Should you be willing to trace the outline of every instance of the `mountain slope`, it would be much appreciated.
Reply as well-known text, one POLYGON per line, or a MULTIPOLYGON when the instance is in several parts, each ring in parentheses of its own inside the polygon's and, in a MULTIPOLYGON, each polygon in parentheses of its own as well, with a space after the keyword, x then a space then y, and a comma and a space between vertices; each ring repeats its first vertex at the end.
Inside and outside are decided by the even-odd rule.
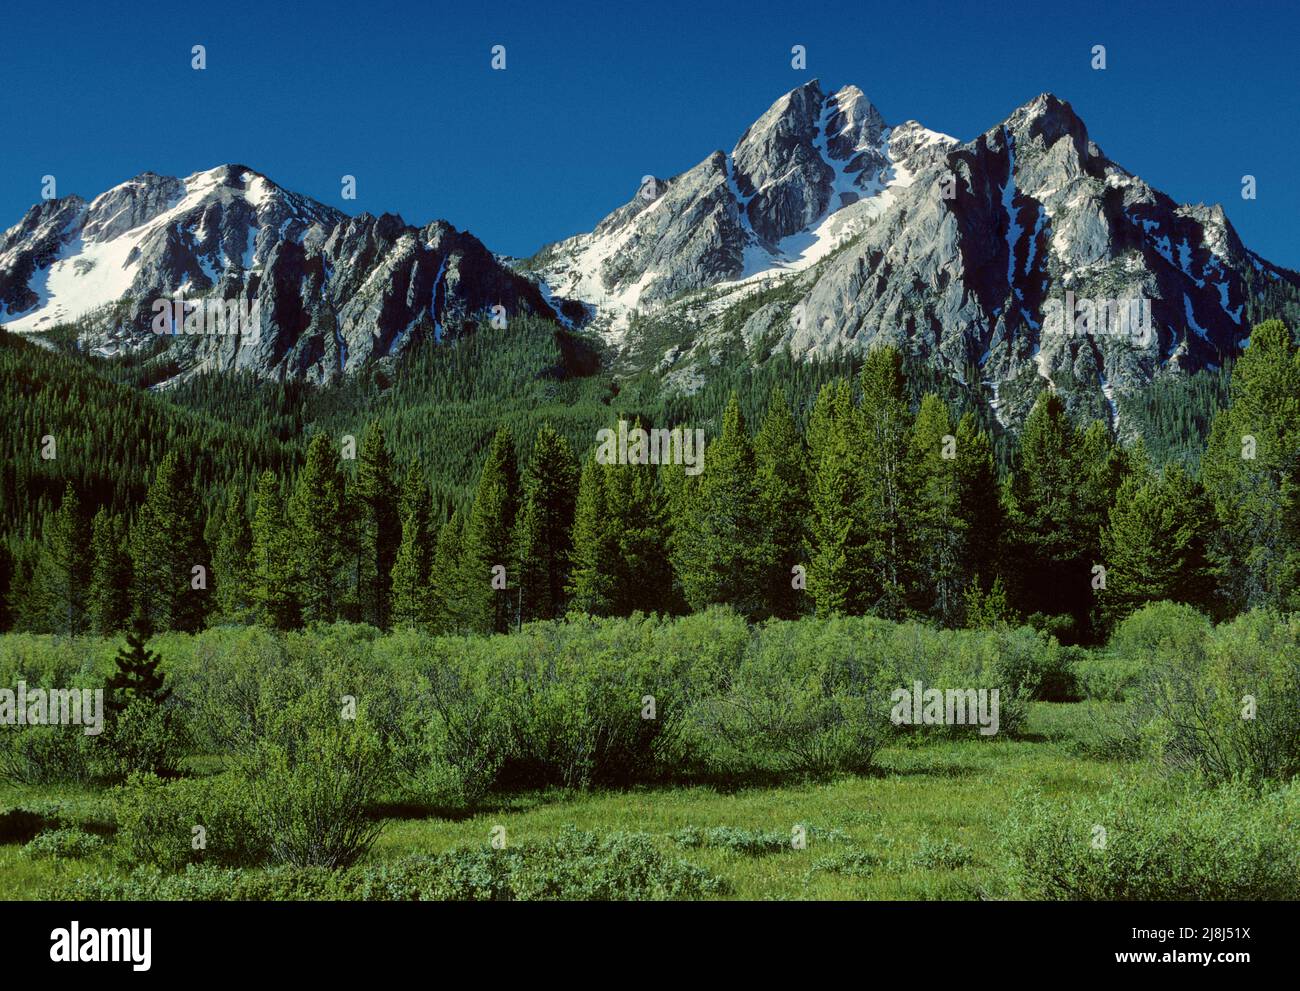
POLYGON ((110 355, 150 344, 155 299, 244 300, 251 320, 234 335, 178 336, 172 354, 186 369, 243 368, 265 377, 326 381, 351 372, 372 360, 400 354, 416 339, 458 332, 497 304, 508 314, 531 313, 555 319, 556 313, 536 286, 504 266, 474 237, 440 220, 418 229, 394 215, 352 217, 283 188, 242 165, 225 165, 181 179, 145 173, 86 202, 77 196, 41 203, 0 238, 0 318, 11 331, 33 331, 77 321, 97 354, 110 355))
POLYGON ((891 342, 983 395, 1001 423, 1017 423, 1042 388, 1059 389, 1118 427, 1119 400, 1169 371, 1213 370, 1240 353, 1252 322, 1300 305, 1300 277, 1245 248, 1220 206, 1181 205, 1105 156, 1069 104, 1045 93, 972 141, 961 143, 909 122, 890 128, 855 86, 825 94, 815 80, 786 94, 749 128, 729 155, 717 151, 697 167, 663 183, 654 199, 639 197, 607 217, 593 232, 545 247, 525 266, 557 291, 592 303, 595 321, 641 367, 659 367, 679 389, 696 388, 723 352, 742 347, 762 354, 783 348, 804 359, 891 342), (737 334, 727 312, 745 312, 737 334))

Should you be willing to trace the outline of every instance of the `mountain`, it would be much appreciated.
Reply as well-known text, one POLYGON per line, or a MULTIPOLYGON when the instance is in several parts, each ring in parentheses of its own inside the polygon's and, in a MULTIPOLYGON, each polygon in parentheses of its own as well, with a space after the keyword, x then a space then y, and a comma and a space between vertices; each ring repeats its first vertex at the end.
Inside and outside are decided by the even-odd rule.
POLYGON ((225 165, 181 180, 146 173, 87 202, 75 197, 40 203, 0 238, 0 322, 25 332, 75 321, 82 340, 103 356, 152 345, 153 301, 176 296, 254 303, 251 332, 240 337, 180 334, 167 355, 183 370, 246 368, 265 378, 330 382, 377 362, 396 362, 415 342, 457 334, 503 305, 507 314, 532 314, 604 336, 616 374, 655 372, 669 392, 694 392, 725 357, 759 360, 781 351, 806 359, 863 351, 879 341, 893 343, 982 402, 1003 425, 1015 426, 1045 387, 1120 428, 1120 401, 1163 375, 1215 369, 1239 353, 1258 319, 1300 314, 1300 277, 1245 248, 1220 206, 1182 205, 1105 156, 1068 103, 1043 93, 973 140, 962 142, 909 120, 892 126, 856 86, 825 92, 816 79, 784 94, 734 142, 676 177, 645 177, 631 198, 588 232, 546 245, 528 260, 507 259, 442 220, 416 228, 394 215, 352 217, 284 189, 244 165, 225 165))
POLYGON ((1004 425, 1020 420, 1042 387, 1063 389, 1118 425, 1118 397, 1141 388, 1161 372, 1213 369, 1244 347, 1251 322, 1300 303, 1300 277, 1245 248, 1220 206, 1181 205, 1104 156, 1068 103, 1044 93, 980 136, 964 144, 909 121, 891 128, 856 86, 826 94, 815 80, 785 94, 743 134, 729 155, 719 150, 683 175, 656 182, 587 233, 547 246, 523 265, 557 292, 594 302, 594 325, 635 354, 647 317, 679 330, 649 335, 659 351, 640 356, 680 389, 695 389, 722 352, 743 348, 761 355, 785 348, 802 358, 893 342, 982 394, 1004 425), (1143 333, 1103 334, 1100 319, 1131 307, 1143 333), (1069 304, 1082 316, 1102 311, 1089 325, 1064 316, 1069 304))
POLYGON ((669 180, 648 177, 631 201, 605 218, 593 231, 545 247, 521 266, 547 283, 556 293, 593 303, 600 326, 618 336, 633 309, 651 309, 687 291, 774 274, 803 271, 870 224, 912 180, 914 172, 942 155, 956 140, 924 129, 913 121, 891 129, 859 89, 850 85, 826 96, 816 80, 785 95, 742 135, 729 154, 717 150, 695 167, 669 180))
POLYGON ((554 319, 558 316, 536 285, 505 267, 479 240, 441 220, 417 229, 395 215, 348 217, 335 209, 281 188, 265 176, 242 165, 225 165, 181 179, 145 173, 87 202, 76 196, 42 202, 0 237, 0 321, 16 332, 42 330, 73 321, 98 354, 109 356, 150 345, 155 299, 244 300, 252 320, 235 335, 177 336, 172 355, 185 370, 246 368, 263 377, 328 381, 365 366, 370 360, 399 355, 417 339, 457 332, 500 304, 507 314, 530 313, 554 319))

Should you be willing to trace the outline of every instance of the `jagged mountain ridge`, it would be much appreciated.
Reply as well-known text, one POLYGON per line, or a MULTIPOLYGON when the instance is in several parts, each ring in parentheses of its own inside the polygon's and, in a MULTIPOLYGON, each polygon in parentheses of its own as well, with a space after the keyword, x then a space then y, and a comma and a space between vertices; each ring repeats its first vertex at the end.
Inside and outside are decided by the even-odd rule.
POLYGON ((1041 387, 1069 389, 1118 422, 1116 398, 1169 370, 1211 368, 1239 352, 1265 298, 1300 303, 1300 277, 1246 249, 1219 206, 1181 205, 1106 157, 1068 103, 1044 93, 971 141, 963 142, 908 121, 892 127, 856 86, 825 92, 815 79, 784 94, 725 151, 717 150, 684 174, 648 182, 590 232, 549 244, 525 262, 495 256, 474 237, 441 220, 417 229, 393 214, 352 216, 283 189, 250 168, 228 164, 181 180, 145 173, 87 202, 75 196, 39 204, 0 237, 0 322, 26 332, 77 318, 101 355, 137 347, 149 340, 150 301, 162 296, 242 298, 258 302, 255 344, 232 338, 178 337, 186 369, 246 368, 264 377, 327 382, 378 361, 396 361, 413 344, 471 323, 496 305, 569 323, 585 322, 627 353, 641 342, 626 339, 632 315, 667 313, 695 328, 676 342, 646 337, 658 349, 643 366, 663 374, 669 388, 694 389, 722 352, 743 348, 759 355, 784 348, 808 358, 893 342, 982 393, 1004 425, 1020 419, 1041 387), (1046 311, 1070 294, 1082 299, 1150 301, 1152 333, 1146 341, 1048 333, 1046 311), (740 330, 722 315, 744 301, 740 330))
POLYGON ((593 303, 597 326, 618 337, 631 310, 656 307, 687 291, 806 269, 865 227, 911 179, 913 172, 956 141, 910 121, 891 129, 858 87, 848 86, 826 95, 815 81, 784 95, 741 136, 729 154, 718 149, 691 170, 640 188, 632 201, 610 214, 591 232, 545 246, 522 266, 559 294, 593 303))
POLYGON ((328 381, 377 359, 399 355, 416 340, 460 330, 499 303, 509 315, 528 312, 556 320, 558 314, 533 283, 504 266, 475 237, 439 220, 417 229, 393 214, 348 216, 335 209, 286 190, 244 165, 225 165, 181 179, 145 173, 87 202, 76 195, 40 203, 0 238, 0 318, 11 331, 41 330, 76 320, 89 325, 90 342, 98 354, 109 355, 141 346, 151 340, 152 301, 164 297, 245 299, 255 319, 248 333, 234 336, 175 337, 186 370, 243 368, 265 377, 328 381))
POLYGON ((721 351, 743 346, 812 357, 889 341, 922 356, 959 381, 981 388, 999 420, 1008 424, 1024 415, 1039 387, 1055 388, 1059 378, 1094 394, 1095 406, 1117 423, 1117 395, 1141 387, 1163 370, 1214 368, 1244 347, 1253 314, 1269 281, 1289 300, 1300 301, 1300 277, 1247 250, 1219 206, 1181 205, 1104 156, 1068 103, 1044 93, 974 140, 962 143, 910 121, 891 129, 855 86, 824 94, 816 79, 781 97, 742 137, 730 155, 716 152, 694 169, 661 183, 663 193, 647 204, 634 201, 611 214, 591 232, 546 247, 525 265, 556 290, 596 302, 596 324, 621 343, 629 311, 668 312, 706 329, 694 339, 670 347, 654 365, 681 388, 694 388, 721 351), (1149 302, 1152 330, 1146 341, 1043 331, 1053 300, 1063 311, 1070 292, 1077 299, 1149 302), (720 311, 777 283, 789 289, 744 321, 739 340, 723 340, 708 327, 720 311))

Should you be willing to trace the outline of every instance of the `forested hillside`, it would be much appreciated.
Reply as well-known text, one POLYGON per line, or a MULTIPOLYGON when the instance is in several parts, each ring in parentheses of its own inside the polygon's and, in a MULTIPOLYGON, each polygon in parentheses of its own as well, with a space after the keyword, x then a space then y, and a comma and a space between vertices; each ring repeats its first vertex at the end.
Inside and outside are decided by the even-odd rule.
POLYGON ((1300 360, 1291 334, 1279 320, 1261 324, 1232 373, 1161 379, 1124 413, 1146 439, 1131 441, 1043 392, 1018 437, 998 432, 961 393, 942 395, 914 361, 889 348, 876 349, 862 362, 736 361, 690 396, 663 390, 650 375, 611 378, 592 342, 546 322, 526 320, 423 349, 411 362, 327 389, 208 374, 153 392, 126 383, 139 369, 7 336, 0 344, 7 410, 0 504, 5 524, 5 628, 58 632, 114 631, 139 612, 159 628, 259 621, 282 627, 341 618, 451 632, 501 630, 577 608, 594 613, 683 612, 726 603, 753 619, 839 612, 932 620, 953 627, 1014 615, 1069 640, 1093 640, 1142 602, 1168 597, 1225 617, 1249 606, 1295 606, 1300 553, 1296 474, 1300 360), (703 473, 692 477, 678 465, 596 464, 596 432, 621 420, 645 426, 703 428, 708 441, 703 473))

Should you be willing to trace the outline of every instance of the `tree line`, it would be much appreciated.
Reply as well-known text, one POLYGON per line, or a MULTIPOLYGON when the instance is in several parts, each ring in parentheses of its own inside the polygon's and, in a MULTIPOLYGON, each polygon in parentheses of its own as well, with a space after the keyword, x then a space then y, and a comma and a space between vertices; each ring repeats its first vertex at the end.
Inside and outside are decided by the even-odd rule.
POLYGON ((115 632, 138 620, 155 629, 195 630, 212 623, 261 623, 281 629, 341 620, 440 632, 498 632, 574 610, 600 615, 689 612, 725 602, 751 620, 807 614, 867 614, 961 627, 1015 619, 1051 631, 1067 642, 1096 642, 1117 620, 1150 600, 1174 599, 1223 618, 1249 607, 1300 608, 1300 355, 1285 324, 1269 320, 1253 329, 1250 346, 1232 369, 1228 406, 1217 414, 1196 473, 1176 461, 1157 469, 1140 441, 1125 447, 1102 422, 1075 423, 1058 396, 1044 391, 1027 418, 1007 471, 1000 471, 992 438, 969 412, 960 417, 935 393, 910 402, 902 355, 891 347, 872 350, 856 377, 841 376, 821 386, 803 427, 779 386, 756 424, 748 424, 734 395, 694 477, 678 465, 600 464, 591 450, 581 459, 554 426, 542 424, 523 451, 509 429, 497 430, 465 508, 438 507, 418 457, 398 464, 380 423, 371 423, 351 453, 346 438, 315 432, 301 468, 263 471, 251 495, 233 487, 209 510, 185 454, 167 452, 133 512, 104 505, 90 517, 72 481, 43 527, 39 558, 26 572, 4 565, 7 626, 64 633, 115 632))

